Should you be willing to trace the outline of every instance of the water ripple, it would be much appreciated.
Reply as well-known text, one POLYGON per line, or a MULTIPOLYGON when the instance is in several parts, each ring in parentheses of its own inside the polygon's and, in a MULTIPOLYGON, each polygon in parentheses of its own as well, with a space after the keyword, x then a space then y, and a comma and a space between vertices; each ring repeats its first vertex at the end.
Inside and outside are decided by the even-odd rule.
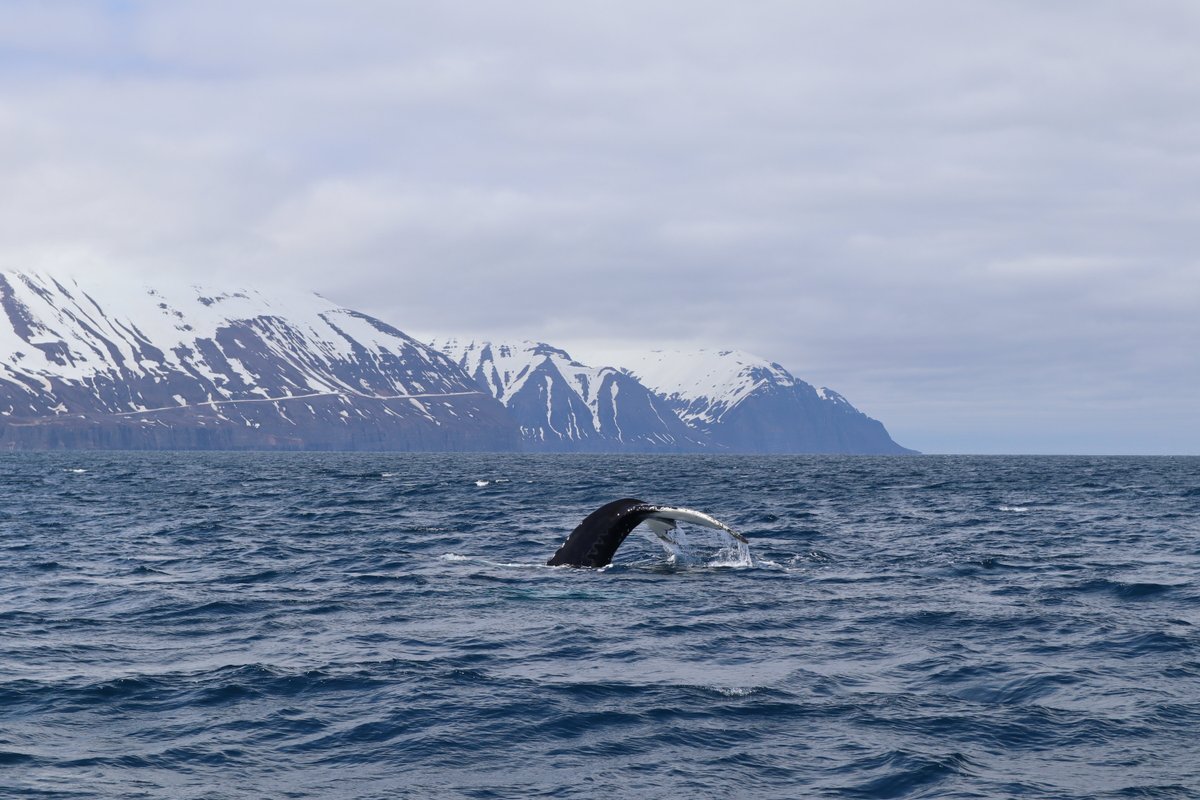
POLYGON ((60 798, 705 797, 1200 797, 1200 756, 1193 743, 1200 720, 1200 513, 1197 458, 732 457, 272 454, 69 454, 0 455, 0 739, 3 796, 60 798), (720 567, 719 542, 694 535, 692 557, 670 559, 651 537, 634 534, 611 568, 596 572, 544 567, 545 559, 586 512, 620 495, 701 507, 750 536, 754 566, 720 567))

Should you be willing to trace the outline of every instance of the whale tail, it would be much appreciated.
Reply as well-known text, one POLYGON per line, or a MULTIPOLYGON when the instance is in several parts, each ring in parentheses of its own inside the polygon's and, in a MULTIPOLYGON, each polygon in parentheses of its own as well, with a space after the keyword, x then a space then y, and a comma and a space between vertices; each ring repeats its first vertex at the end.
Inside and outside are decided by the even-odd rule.
POLYGON ((613 555, 632 530, 644 522, 659 539, 674 543, 669 533, 682 521, 724 531, 743 543, 747 540, 728 526, 707 514, 690 509, 652 504, 633 498, 626 498, 608 503, 589 514, 572 532, 546 564, 553 566, 602 567, 611 563, 613 555))

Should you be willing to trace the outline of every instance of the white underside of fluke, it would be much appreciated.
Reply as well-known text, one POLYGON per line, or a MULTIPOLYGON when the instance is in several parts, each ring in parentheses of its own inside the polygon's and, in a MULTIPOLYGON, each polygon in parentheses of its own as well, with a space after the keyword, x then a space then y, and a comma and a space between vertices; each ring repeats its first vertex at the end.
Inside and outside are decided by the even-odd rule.
POLYGON ((747 543, 746 538, 718 520, 704 513, 691 509, 661 506, 655 506, 653 511, 643 522, 654 534, 665 541, 674 541, 669 535, 670 531, 674 530, 677 522, 681 521, 724 531, 732 536, 740 542, 747 543))
POLYGON ((676 523, 672 520, 666 520, 654 518, 647 518, 642 522, 658 538, 663 541, 676 546, 679 542, 670 533, 676 529, 676 523))

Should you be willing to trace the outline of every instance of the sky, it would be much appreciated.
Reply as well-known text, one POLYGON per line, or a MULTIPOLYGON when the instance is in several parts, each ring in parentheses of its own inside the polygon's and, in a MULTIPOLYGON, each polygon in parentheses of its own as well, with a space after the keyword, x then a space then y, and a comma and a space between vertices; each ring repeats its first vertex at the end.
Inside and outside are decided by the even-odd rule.
POLYGON ((645 348, 733 347, 771 358, 810 383, 832 387, 886 426, 899 443, 927 452, 1198 454, 1200 440, 1200 2, 889 0, 509 2, 298 0, 130 2, 5 0, 0 24, 0 268, 142 284, 167 277, 209 284, 311 289, 423 338, 448 335, 548 341, 597 366, 645 348))

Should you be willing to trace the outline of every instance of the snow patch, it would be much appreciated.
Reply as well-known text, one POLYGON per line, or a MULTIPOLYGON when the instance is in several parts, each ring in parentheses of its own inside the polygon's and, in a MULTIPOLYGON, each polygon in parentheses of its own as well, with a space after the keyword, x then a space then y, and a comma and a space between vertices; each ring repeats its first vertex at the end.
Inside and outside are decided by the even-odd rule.
POLYGON ((674 350, 657 350, 626 360, 625 367, 627 372, 660 395, 672 400, 682 407, 681 417, 690 424, 718 422, 723 416, 756 391, 766 386, 790 387, 803 384, 780 365, 757 356, 736 350, 697 349, 692 351, 674 350))

